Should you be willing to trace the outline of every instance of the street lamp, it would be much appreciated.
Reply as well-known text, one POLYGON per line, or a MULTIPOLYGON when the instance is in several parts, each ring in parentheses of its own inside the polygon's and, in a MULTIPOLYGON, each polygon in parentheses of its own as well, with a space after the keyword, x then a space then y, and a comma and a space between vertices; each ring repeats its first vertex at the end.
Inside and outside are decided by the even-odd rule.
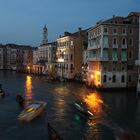
POLYGON ((93 81, 94 76, 95 75, 91 74, 91 78, 93 81))
POLYGON ((30 67, 31 66, 27 65, 27 73, 30 73, 30 67))

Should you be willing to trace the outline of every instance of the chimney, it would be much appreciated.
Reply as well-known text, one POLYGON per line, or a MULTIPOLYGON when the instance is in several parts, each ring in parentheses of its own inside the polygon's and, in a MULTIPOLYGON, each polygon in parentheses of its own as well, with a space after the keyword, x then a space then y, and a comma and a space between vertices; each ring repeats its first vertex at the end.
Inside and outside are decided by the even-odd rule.
POLYGON ((64 36, 69 36, 71 34, 68 32, 64 32, 64 36))
POLYGON ((80 31, 83 29, 80 27, 77 29, 80 31))

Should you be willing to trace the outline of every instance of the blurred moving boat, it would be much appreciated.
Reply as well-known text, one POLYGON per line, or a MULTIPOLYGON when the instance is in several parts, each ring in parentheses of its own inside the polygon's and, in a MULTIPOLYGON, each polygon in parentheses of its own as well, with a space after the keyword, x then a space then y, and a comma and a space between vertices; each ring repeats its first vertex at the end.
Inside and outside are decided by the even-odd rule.
POLYGON ((32 103, 28 106, 19 114, 18 119, 18 120, 23 121, 30 121, 39 115, 45 108, 47 103, 42 101, 36 101, 32 103))
POLYGON ((84 103, 80 102, 76 102, 75 104, 74 102, 74 108, 80 112, 81 113, 87 116, 88 118, 93 119, 94 115, 88 108, 84 103))

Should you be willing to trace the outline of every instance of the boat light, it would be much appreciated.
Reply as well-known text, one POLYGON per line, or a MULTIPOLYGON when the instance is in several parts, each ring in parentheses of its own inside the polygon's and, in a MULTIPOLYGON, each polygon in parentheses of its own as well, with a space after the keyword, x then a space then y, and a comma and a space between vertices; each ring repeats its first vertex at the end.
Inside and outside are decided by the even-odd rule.
POLYGON ((93 116, 93 112, 92 114, 88 109, 88 113, 93 116))

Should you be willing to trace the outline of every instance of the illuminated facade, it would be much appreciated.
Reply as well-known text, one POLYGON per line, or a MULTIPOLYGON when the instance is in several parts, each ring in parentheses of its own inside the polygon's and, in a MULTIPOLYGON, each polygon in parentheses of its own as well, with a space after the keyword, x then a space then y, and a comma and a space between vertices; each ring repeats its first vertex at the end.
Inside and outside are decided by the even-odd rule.
POLYGON ((57 71, 58 77, 62 77, 68 79, 72 79, 76 76, 74 75, 81 73, 83 60, 83 52, 84 44, 86 36, 86 32, 85 30, 81 30, 81 28, 79 28, 79 31, 75 33, 73 33, 65 32, 63 37, 61 37, 57 39, 57 53, 56 51, 57 63, 58 67, 57 71))
POLYGON ((33 48, 31 46, 21 45, 11 44, 7 44, 5 45, 1 45, 0 48, 0 52, 1 56, 0 54, 1 60, 0 58, 1 64, 1 69, 12 70, 24 72, 26 72, 26 69, 27 65, 31 65, 29 66, 32 67, 32 58, 33 60, 32 56, 33 56, 32 52, 33 48))
POLYGON ((138 40, 138 19, 137 13, 130 13, 126 18, 122 17, 118 17, 114 16, 114 17, 108 20, 98 22, 95 27, 91 28, 88 32, 88 71, 87 84, 91 86, 101 87, 106 88, 129 87, 134 86, 136 85, 137 73, 137 68, 135 65, 135 60, 137 59, 138 53, 138 40))
POLYGON ((38 74, 45 74, 54 72, 55 70, 56 60, 55 62, 56 58, 56 43, 54 42, 51 43, 43 44, 39 46, 35 51, 34 49, 33 58, 34 62, 33 69, 33 73, 38 74))

